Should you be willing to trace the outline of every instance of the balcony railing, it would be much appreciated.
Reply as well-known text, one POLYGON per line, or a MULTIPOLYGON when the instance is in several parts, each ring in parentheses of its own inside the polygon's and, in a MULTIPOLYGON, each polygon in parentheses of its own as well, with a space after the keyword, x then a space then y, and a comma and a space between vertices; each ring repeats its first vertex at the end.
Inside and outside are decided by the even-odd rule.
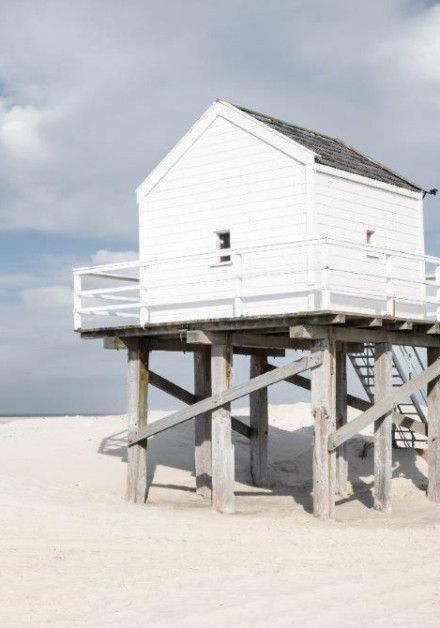
POLYGON ((436 321, 440 320, 440 258, 380 248, 332 238, 320 238, 239 249, 231 249, 155 260, 127 262, 74 269, 74 328, 79 329, 91 326, 111 326, 107 317, 117 317, 114 321, 143 325, 153 322, 278 314, 326 310, 436 321))

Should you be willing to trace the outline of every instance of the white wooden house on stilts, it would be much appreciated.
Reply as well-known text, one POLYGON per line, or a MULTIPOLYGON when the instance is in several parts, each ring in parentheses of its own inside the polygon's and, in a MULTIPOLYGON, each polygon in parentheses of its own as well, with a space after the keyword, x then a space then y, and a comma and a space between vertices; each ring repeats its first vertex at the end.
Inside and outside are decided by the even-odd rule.
POLYGON ((322 518, 335 517, 335 493, 344 493, 347 482, 346 441, 370 424, 374 424, 375 508, 389 512, 391 503, 392 443, 413 446, 427 437, 429 466, 428 498, 440 502, 440 259, 424 254, 422 189, 338 140, 220 101, 215 102, 138 188, 140 261, 75 269, 74 274, 74 325, 83 337, 104 338, 106 347, 126 347, 128 355, 128 499, 141 503, 147 498, 147 445, 149 437, 195 417, 195 452, 196 490, 220 512, 234 512, 234 454, 231 434, 234 429, 249 438, 251 476, 256 486, 266 483, 268 432, 267 386, 283 380, 311 391, 314 422, 313 487, 314 514, 322 518), (149 354, 156 350, 194 353, 194 392, 187 391, 149 368, 149 354), (148 386, 155 386, 187 404, 186 408, 148 424, 148 386), (250 355, 250 381, 232 385, 233 354, 250 355), (250 426, 231 415, 231 401, 248 396, 250 400, 250 426), (347 393, 347 362, 352 364, 366 393, 364 399, 347 393), (280 356, 292 348, 306 352, 301 359, 276 367, 267 356, 280 356), (347 403, 361 412, 357 418, 347 423, 347 403))

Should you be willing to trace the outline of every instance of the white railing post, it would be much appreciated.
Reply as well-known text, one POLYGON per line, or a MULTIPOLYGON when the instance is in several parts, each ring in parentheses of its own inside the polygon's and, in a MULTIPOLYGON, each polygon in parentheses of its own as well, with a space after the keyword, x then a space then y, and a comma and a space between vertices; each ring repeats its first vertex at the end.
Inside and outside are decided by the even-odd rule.
POLYGON ((307 244, 306 249, 306 277, 308 293, 307 299, 308 305, 308 311, 313 311, 317 309, 316 296, 316 276, 315 261, 316 253, 315 246, 311 244, 307 244))
POLYGON ((139 269, 139 294, 140 310, 139 315, 140 321, 140 326, 143 327, 150 323, 150 310, 148 306, 148 300, 147 277, 147 267, 143 264, 139 269))
POLYGON ((420 268, 419 276, 421 277, 422 281, 420 288, 421 304, 422 316, 424 320, 428 317, 428 308, 427 296, 426 273, 426 266, 427 266, 425 261, 421 261, 419 264, 420 268))
POLYGON ((386 314, 390 316, 395 316, 395 299, 393 293, 393 281, 392 277, 393 269, 392 259, 392 255, 387 253, 385 256, 385 268, 386 290, 386 314))
POLYGON ((78 273, 74 273, 74 295, 73 299, 74 313, 74 330, 78 330, 81 329, 82 323, 81 311, 82 301, 81 297, 82 285, 82 276, 78 273))
POLYGON ((233 268, 235 275, 235 285, 234 308, 234 317, 242 316, 243 311, 242 288, 242 253, 232 255, 233 268))
POLYGON ((330 298, 329 275, 329 266, 328 243, 327 239, 324 239, 322 250, 321 278, 321 310, 330 310, 330 298))

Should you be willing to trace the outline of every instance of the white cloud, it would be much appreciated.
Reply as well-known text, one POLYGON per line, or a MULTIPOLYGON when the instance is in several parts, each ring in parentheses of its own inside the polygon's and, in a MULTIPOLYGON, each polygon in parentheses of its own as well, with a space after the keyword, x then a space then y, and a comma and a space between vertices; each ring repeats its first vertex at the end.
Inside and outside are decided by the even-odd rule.
POLYGON ((66 310, 67 307, 73 307, 73 302, 72 289, 73 288, 61 285, 53 285, 53 286, 30 288, 22 291, 21 296, 25 307, 29 310, 33 310, 38 315, 39 310, 55 310, 62 309, 66 310))
POLYGON ((426 89, 430 90, 435 89, 440 97, 440 5, 434 5, 424 12, 411 16, 400 24, 377 48, 375 56, 377 62, 387 69, 388 79, 396 83, 400 83, 403 87, 417 91, 426 89))
POLYGON ((92 257, 92 263, 97 265, 114 263, 137 260, 139 256, 137 251, 110 251, 102 249, 96 252, 92 257))
POLYGON ((8 109, 5 102, 0 101, 0 150, 4 151, 6 158, 11 158, 19 160, 22 165, 23 163, 41 165, 49 160, 50 152, 48 144, 44 141, 41 128, 47 113, 39 110, 30 105, 26 106, 13 106, 8 109))

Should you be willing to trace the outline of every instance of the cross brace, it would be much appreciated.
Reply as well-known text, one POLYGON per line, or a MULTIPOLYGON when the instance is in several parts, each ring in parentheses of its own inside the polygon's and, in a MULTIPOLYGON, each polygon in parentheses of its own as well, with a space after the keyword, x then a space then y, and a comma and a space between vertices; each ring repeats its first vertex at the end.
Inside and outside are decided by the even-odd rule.
POLYGON ((321 364, 322 360, 321 352, 313 355, 279 367, 270 372, 265 373, 240 384, 198 402, 185 409, 178 411, 144 427, 130 436, 128 446, 130 447, 145 440, 158 433, 202 414, 213 410, 262 388, 286 379, 293 375, 316 367, 321 364))
POLYGON ((395 390, 390 394, 380 400, 365 412, 354 419, 331 434, 329 438, 328 447, 329 451, 332 451, 359 432, 367 426, 392 411, 395 405, 402 401, 415 391, 428 383, 440 375, 440 357, 435 362, 421 373, 395 390))

